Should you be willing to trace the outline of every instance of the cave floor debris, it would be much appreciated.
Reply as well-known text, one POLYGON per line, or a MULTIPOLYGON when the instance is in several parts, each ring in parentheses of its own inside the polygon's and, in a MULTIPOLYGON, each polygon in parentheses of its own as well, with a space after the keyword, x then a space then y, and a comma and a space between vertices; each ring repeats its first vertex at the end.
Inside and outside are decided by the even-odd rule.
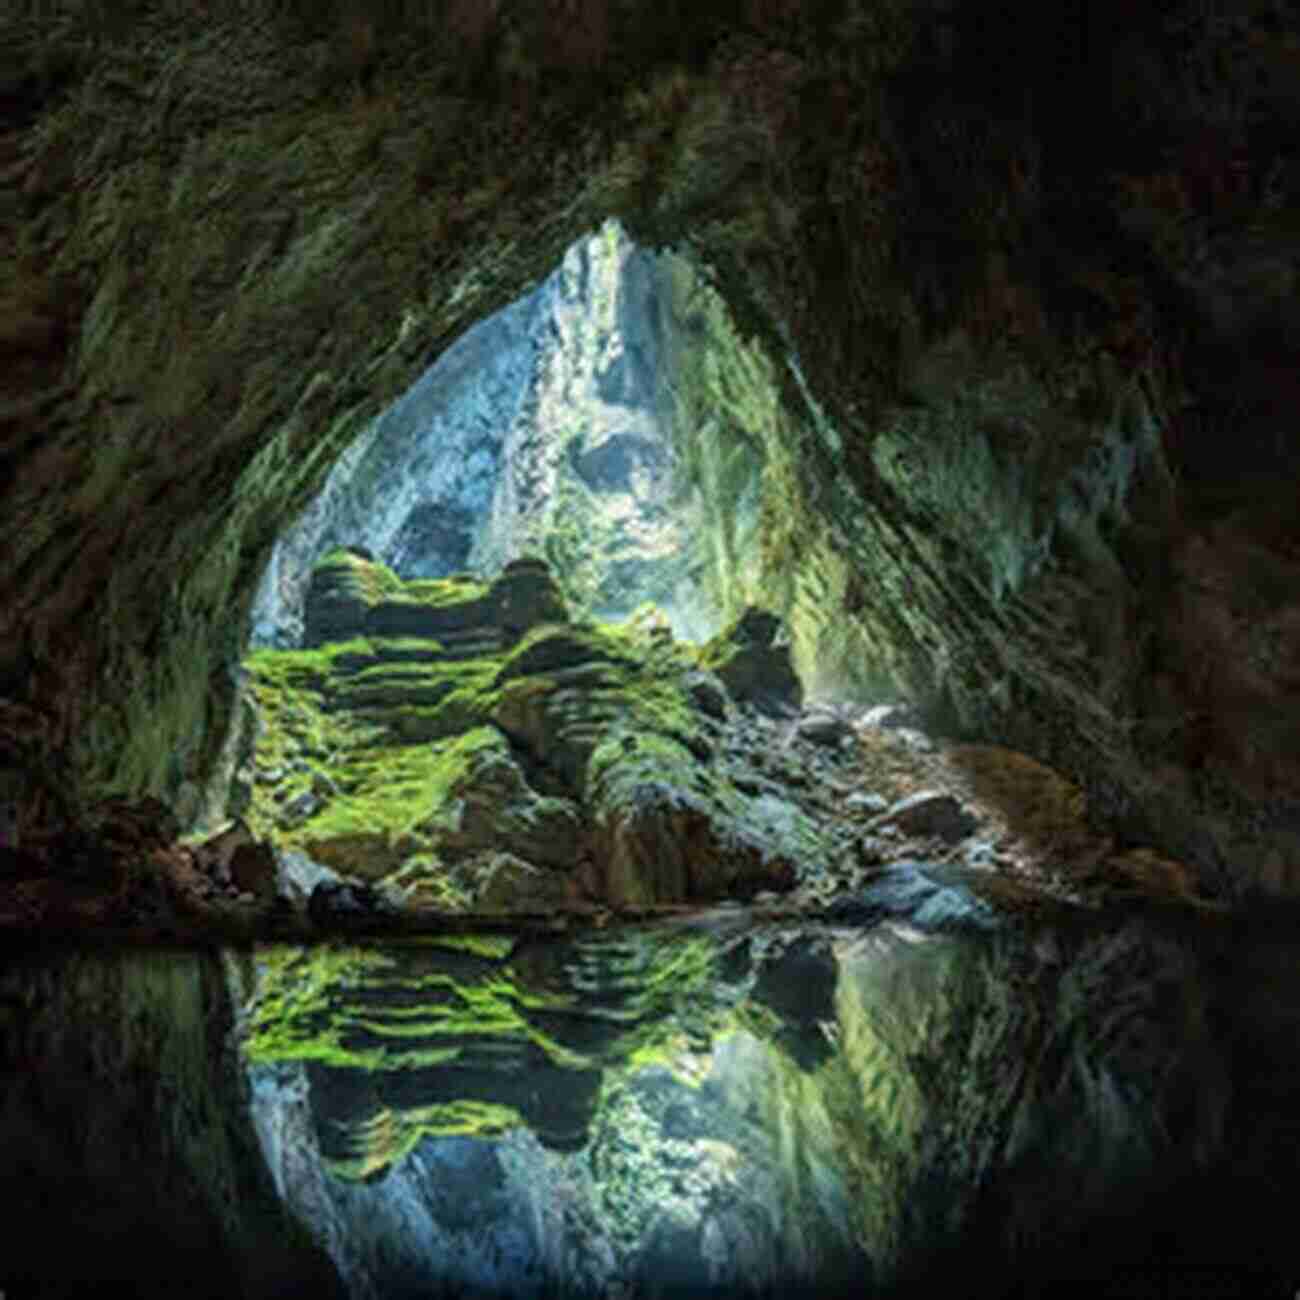
POLYGON ((1122 848, 1111 835, 1088 827, 1083 797, 1065 778, 1025 755, 1001 747, 949 744, 912 729, 853 724, 851 741, 832 756, 798 739, 795 728, 753 718, 749 725, 785 736, 784 755, 841 807, 844 828, 861 848, 848 871, 808 872, 788 894, 764 892, 749 900, 618 907, 579 897, 546 910, 449 913, 423 907, 310 916, 286 899, 213 890, 191 851, 173 843, 152 849, 152 861, 165 878, 166 889, 149 894, 119 870, 110 889, 33 873, 49 866, 27 855, 28 868, 0 881, 0 931, 9 943, 23 939, 194 946, 271 941, 308 942, 336 935, 371 937, 480 932, 543 936, 588 929, 681 920, 696 924, 774 920, 834 923, 847 900, 904 863, 922 863, 929 877, 961 886, 1001 915, 1037 916, 1059 908, 1094 908, 1127 899, 1144 899, 1218 914, 1228 908, 1198 891, 1192 869, 1144 849, 1122 848), (901 808, 959 807, 970 833, 900 814, 901 808))

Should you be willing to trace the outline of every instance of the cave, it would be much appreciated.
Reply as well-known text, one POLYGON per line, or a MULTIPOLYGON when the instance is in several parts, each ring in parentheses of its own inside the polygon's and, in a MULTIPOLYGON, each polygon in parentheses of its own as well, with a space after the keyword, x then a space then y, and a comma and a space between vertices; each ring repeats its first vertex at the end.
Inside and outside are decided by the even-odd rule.
POLYGON ((93 1284, 230 1296, 925 1294, 952 1279, 982 1295, 1293 1295, 1286 1220, 1300 1166, 1295 1117, 1300 801, 1300 18, 1293 0, 974 4, 971 0, 243 0, 49 0, 15 7, 0 56, 0 502, 0 1052, 9 1244, 0 1246, 3 1297, 82 1295, 93 1284))

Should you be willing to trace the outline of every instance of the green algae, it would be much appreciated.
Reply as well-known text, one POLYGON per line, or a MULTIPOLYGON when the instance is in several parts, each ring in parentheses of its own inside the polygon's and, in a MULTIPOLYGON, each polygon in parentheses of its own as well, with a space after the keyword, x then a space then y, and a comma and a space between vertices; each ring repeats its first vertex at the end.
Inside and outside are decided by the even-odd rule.
POLYGON ((336 1177, 352 1181, 367 1181, 383 1173, 405 1157, 427 1136, 439 1137, 466 1136, 487 1138, 500 1136, 524 1125, 524 1118, 516 1108, 467 1098, 395 1112, 386 1106, 367 1120, 360 1131, 351 1135, 350 1144, 357 1150, 355 1155, 345 1157, 331 1156, 322 1158, 322 1165, 336 1177))

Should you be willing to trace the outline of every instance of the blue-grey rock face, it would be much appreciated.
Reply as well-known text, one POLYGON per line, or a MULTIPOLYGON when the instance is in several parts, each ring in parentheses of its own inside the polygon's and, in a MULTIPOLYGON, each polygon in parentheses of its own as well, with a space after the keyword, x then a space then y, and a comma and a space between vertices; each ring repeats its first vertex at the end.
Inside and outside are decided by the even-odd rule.
POLYGON ((674 459, 661 407, 665 389, 658 376, 663 316, 656 303, 665 283, 656 256, 635 248, 612 223, 571 248, 556 271, 530 295, 475 326, 449 349, 406 396, 375 422, 339 462, 321 493, 276 546, 253 608, 253 645, 297 645, 301 637, 303 597, 312 561, 334 545, 362 545, 404 577, 435 577, 469 569, 489 574, 526 552, 545 554, 575 607, 606 617, 621 617, 649 599, 666 609, 682 633, 699 639, 714 628, 691 583, 698 531, 684 512, 673 508, 674 459))

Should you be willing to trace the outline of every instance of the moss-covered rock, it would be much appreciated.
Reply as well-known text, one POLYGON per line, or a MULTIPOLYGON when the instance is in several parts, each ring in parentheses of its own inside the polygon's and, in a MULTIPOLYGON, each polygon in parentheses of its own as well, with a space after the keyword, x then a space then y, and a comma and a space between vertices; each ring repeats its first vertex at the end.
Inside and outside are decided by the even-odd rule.
MULTIPOLYGON (((724 739, 735 718, 723 673, 730 674, 744 700, 769 706, 798 692, 785 647, 773 646, 778 620, 751 610, 706 654, 722 671, 701 669, 697 652, 638 624, 546 622, 523 631, 509 648, 448 658, 444 638, 361 636, 300 651, 260 651, 247 664, 263 724, 255 757, 255 831, 344 875, 389 882, 413 905, 452 909, 556 906, 585 890, 618 905, 714 898, 790 887, 830 844, 826 825, 756 771, 767 736, 755 733, 737 747, 724 739)), ((361 555, 339 550, 319 570, 344 577, 366 609, 421 605, 423 584, 405 584, 361 555)), ((544 565, 526 559, 487 588, 489 605, 505 590, 517 631, 536 613, 556 613, 544 565)), ((431 607, 431 617, 453 618, 481 608, 485 598, 472 594, 431 607)))
POLYGON ((783 635, 782 620, 772 612, 751 606, 746 608, 726 629, 704 647, 700 663, 722 681, 734 699, 770 714, 779 715, 797 712, 802 702, 803 690, 792 661, 788 640, 783 635))
POLYGON ((785 818, 774 819, 763 798, 744 794, 733 779, 733 772, 707 762, 669 734, 620 728, 601 741, 590 757, 587 787, 596 860, 604 874, 603 894, 616 905, 654 904, 692 898, 748 897, 761 890, 789 890, 827 846, 814 821, 792 805, 784 806, 785 818))
POLYGON ((304 609, 304 645, 311 648, 360 636, 389 643, 387 652, 379 656, 386 662, 418 661, 432 657, 471 658, 495 652, 501 645, 513 645, 529 629, 542 622, 563 622, 568 615, 559 589, 545 561, 528 557, 513 561, 491 585, 463 573, 443 578, 403 580, 360 548, 345 547, 328 552, 313 568, 304 609))

